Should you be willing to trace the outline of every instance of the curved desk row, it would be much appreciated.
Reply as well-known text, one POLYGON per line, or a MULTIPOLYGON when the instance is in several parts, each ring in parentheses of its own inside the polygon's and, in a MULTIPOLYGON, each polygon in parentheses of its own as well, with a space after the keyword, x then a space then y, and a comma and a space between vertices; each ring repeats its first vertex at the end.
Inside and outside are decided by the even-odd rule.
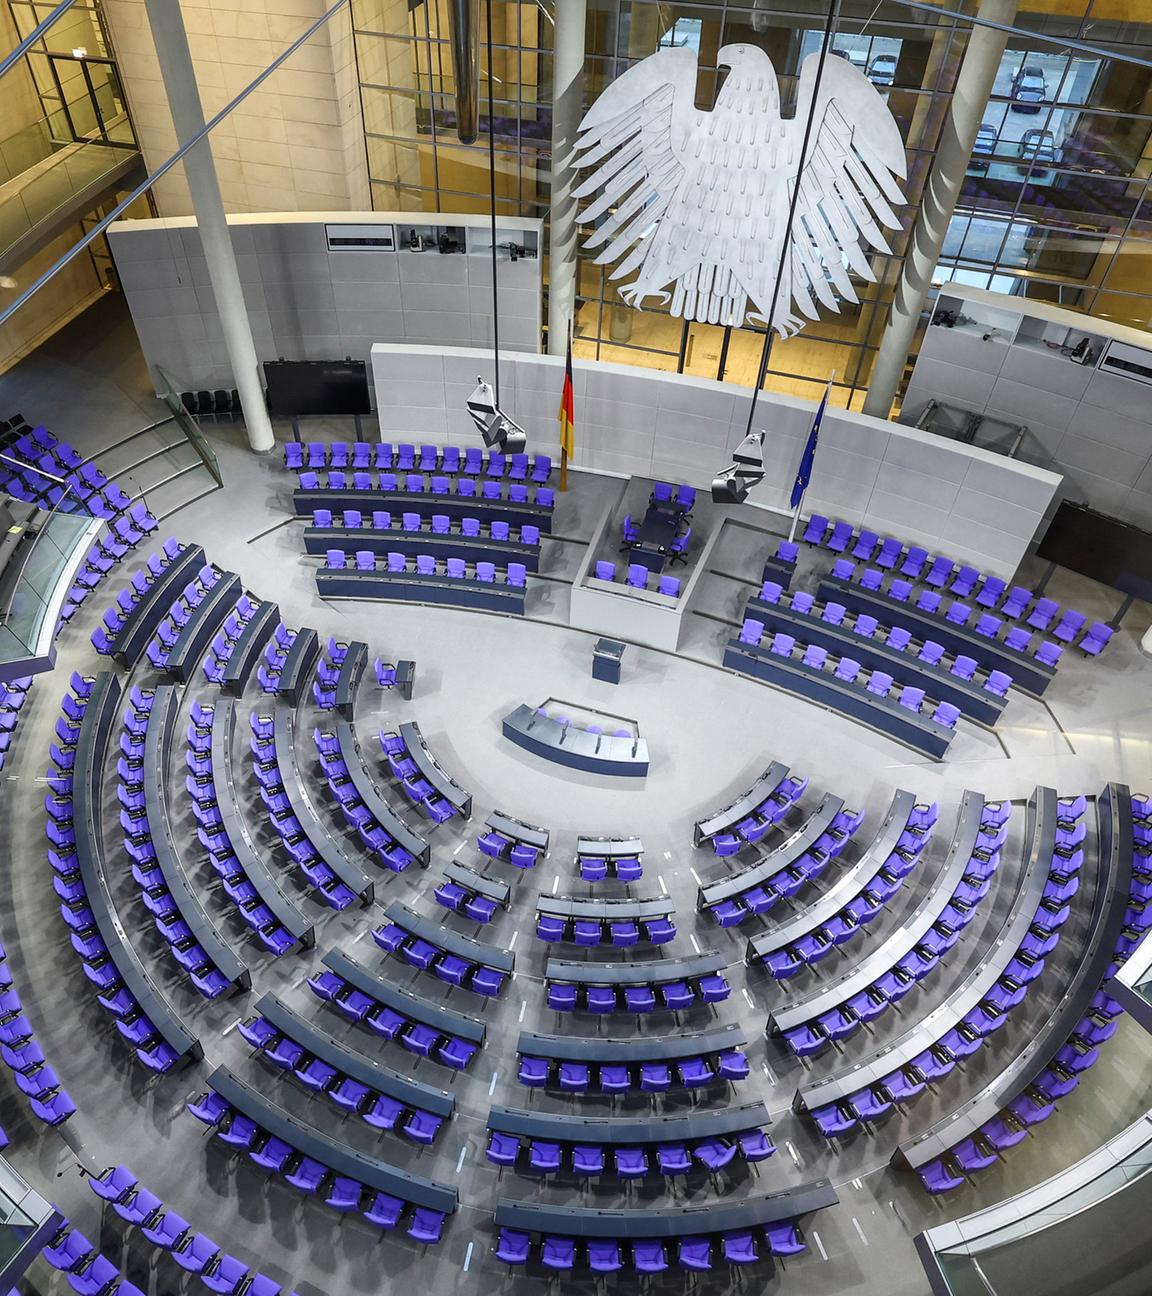
POLYGON ((443 867, 444 877, 471 892, 486 897, 505 909, 509 907, 511 888, 508 884, 498 879, 489 877, 455 861, 448 861, 443 867))
POLYGON ((318 488, 301 489, 293 491, 294 510, 298 516, 311 517, 317 508, 338 511, 351 508, 370 513, 379 509, 397 513, 412 512, 429 519, 434 515, 445 515, 453 519, 476 517, 483 522, 504 521, 519 527, 526 523, 536 525, 543 534, 551 531, 552 508, 529 503, 485 499, 479 496, 465 497, 421 492, 318 488))
POLYGON ((336 735, 339 749, 357 794, 377 823, 425 869, 431 860, 429 843, 407 825, 381 794, 374 780, 366 767, 357 735, 351 723, 346 718, 337 720, 336 735))
POLYGON ((767 632, 791 634, 804 644, 823 647, 835 656, 852 658, 867 670, 878 670, 892 674, 898 684, 922 687, 930 698, 955 705, 963 715, 989 726, 995 725, 1007 702, 1006 697, 997 696, 973 681, 964 681, 940 665, 933 666, 919 660, 915 654, 890 647, 880 637, 870 638, 856 633, 845 625, 833 625, 814 615, 797 612, 790 607, 753 598, 746 605, 744 614, 764 623, 767 632))
POLYGON ((844 682, 828 671, 806 665, 798 658, 785 657, 764 646, 747 644, 734 637, 728 643, 723 660, 724 666, 767 682, 794 695, 814 702, 857 721, 917 751, 936 759, 943 758, 955 732, 924 714, 903 706, 893 697, 874 695, 861 685, 844 682))
POLYGON ((123 929, 110 895, 103 860, 103 774, 113 733, 120 725, 121 686, 112 672, 101 672, 96 678, 86 706, 75 751, 73 797, 73 812, 77 862, 89 907, 102 940, 122 981, 163 1040, 181 1058, 191 1061, 203 1055, 198 1039, 186 1028, 148 974, 123 929))
POLYGON ((864 958, 855 962, 839 979, 820 986, 799 999, 791 998, 787 1004, 773 1010, 768 1019, 768 1031, 774 1035, 779 1035, 836 1009, 864 990, 919 945, 939 918, 967 869, 977 841, 985 799, 978 792, 965 791, 954 833, 944 865, 921 905, 880 945, 864 958))
POLYGON ((180 701, 175 685, 161 685, 156 688, 145 732, 143 776, 147 829, 164 882, 176 905, 179 914, 210 961, 232 985, 234 990, 248 988, 251 984, 251 973, 222 937, 205 910, 196 891, 190 884, 177 855, 167 806, 166 785, 174 732, 180 717, 180 701))
POLYGON ((336 683, 335 708, 340 715, 349 720, 353 718, 353 714, 357 692, 368 664, 369 649, 365 643, 358 641, 351 641, 345 646, 344 657, 339 666, 336 683))
POLYGON ((536 903, 536 913, 567 919, 585 919, 593 921, 608 921, 616 919, 635 919, 639 920, 670 916, 675 913, 675 905, 670 896, 663 896, 646 899, 604 899, 594 898, 586 899, 539 894, 536 903))
POLYGON ((394 900, 385 910, 385 917, 416 937, 473 964, 479 964, 509 974, 514 970, 515 957, 512 951, 487 943, 478 942, 455 931, 434 920, 421 916, 402 903, 394 900))
POLYGON ((294 1117, 236 1076, 226 1067, 217 1067, 208 1078, 208 1085, 232 1107, 246 1116, 264 1130, 340 1175, 345 1175, 368 1188, 400 1198, 410 1203, 450 1214, 455 1211, 458 1199, 456 1190, 421 1176, 412 1174, 358 1151, 294 1117))
POLYGON ((400 725, 399 732, 404 741, 409 755, 424 779, 432 785, 436 792, 458 811, 464 819, 470 818, 472 809, 472 795, 453 780, 443 769, 432 754, 426 743, 416 722, 409 721, 400 725))
POLYGON ((396 551, 410 557, 429 554, 439 559, 459 558, 468 563, 489 561, 503 568, 510 562, 521 562, 530 573, 539 571, 540 546, 480 537, 464 536, 458 533, 440 534, 427 530, 413 531, 396 528, 387 529, 334 527, 330 528, 310 526, 304 530, 305 552, 322 557, 330 550, 339 550, 347 554, 369 552, 378 557, 396 551))
POLYGON ((508 615, 524 615, 525 587, 440 575, 421 576, 415 572, 390 573, 382 569, 373 571, 333 570, 322 568, 316 572, 317 589, 322 598, 342 598, 441 604, 496 612, 508 615))
POLYGON ((318 1058, 345 1075, 379 1093, 383 1093, 402 1103, 449 1118, 455 1110, 455 1098, 446 1091, 405 1076, 352 1049, 332 1035, 296 1013, 272 992, 264 994, 254 1005, 254 1010, 278 1030, 304 1047, 308 1054, 318 1058))
POLYGON ((751 887, 764 883, 803 855, 818 841, 844 807, 843 799, 829 793, 824 796, 814 812, 779 846, 759 857, 756 864, 733 875, 700 887, 697 896, 697 909, 702 912, 722 901, 736 898, 751 887))
POLYGON ((365 871, 351 858, 322 822, 305 789, 296 743, 294 706, 284 701, 277 701, 274 713, 274 748, 281 779, 293 813, 315 851, 340 880, 367 905, 374 897, 375 884, 365 871))
POLYGON ((789 774, 789 766, 774 760, 749 789, 724 808, 715 812, 694 824, 693 845, 699 846, 711 838, 731 831, 741 822, 752 814, 772 793, 789 774))
POLYGON ((589 857, 610 860, 640 858, 643 854, 644 847, 641 838, 607 838, 584 836, 578 836, 576 847, 577 857, 589 857))
POLYGON ((310 946, 315 944, 314 926, 284 894, 276 882, 262 854, 254 845, 245 819, 240 810, 234 778, 232 759, 236 718, 236 699, 221 696, 214 704, 211 740, 211 758, 217 805, 228 841, 243 873, 278 923, 303 945, 310 946))
POLYGON ((187 682, 194 674, 209 645, 230 611, 234 609, 243 589, 240 579, 235 573, 224 572, 213 587, 192 611, 186 624, 181 628, 167 658, 165 671, 181 682, 187 682))
POLYGON ((120 629, 113 640, 113 657, 119 665, 130 668, 138 661, 186 584, 194 579, 205 560, 204 549, 197 544, 184 547, 166 566, 124 618, 120 629))
POLYGON ((554 763, 587 772, 614 776, 645 777, 649 769, 648 745, 643 738, 625 738, 593 733, 571 725, 565 725, 526 704, 521 704, 502 719, 502 735, 518 746, 554 763))
POLYGON ((280 669, 277 694, 294 706, 307 696, 313 670, 320 653, 319 639, 316 630, 302 626, 297 632, 280 669))
POLYGON ((628 1038, 590 1037, 584 1038, 524 1031, 518 1036, 517 1049, 518 1054, 561 1061, 572 1061, 588 1063, 621 1063, 656 1062, 705 1056, 743 1047, 746 1041, 743 1031, 738 1025, 730 1024, 700 1031, 680 1032, 674 1035, 633 1036, 628 1038))
POLYGON ((544 853, 548 850, 550 835, 548 830, 514 818, 496 810, 485 820, 485 826, 509 839, 532 847, 544 853))
POLYGON ((1002 670, 1012 677, 1014 685, 1037 696, 1042 694, 1055 676, 1055 668, 1046 666, 1027 654, 1008 648, 1003 642, 977 634, 972 630, 954 625, 943 617, 917 609, 914 603, 895 600, 880 592, 867 591, 857 583, 829 576, 821 580, 818 590, 818 599, 838 602, 851 611, 872 614, 883 624, 903 626, 921 640, 933 639, 951 653, 970 655, 985 668, 1002 670))
POLYGON ((962 1107, 942 1118, 916 1138, 902 1142, 892 1157, 892 1165, 904 1164, 915 1169, 944 1154, 959 1141, 970 1136, 1026 1091, 1048 1066, 1084 1016, 1104 980, 1125 920, 1132 874, 1132 825, 1130 792, 1125 785, 1108 784, 1097 799, 1099 835, 1099 867, 1086 939, 1083 943, 1071 982, 1044 1022, 1010 1064, 962 1107))
POLYGON ((272 637, 281 620, 279 608, 276 603, 265 600, 260 602, 255 612, 244 627, 231 652, 226 663, 222 680, 222 690, 235 696, 242 695, 247 683, 260 661, 266 644, 272 637))
POLYGON ((694 981, 704 976, 722 972, 727 965, 725 957, 716 952, 708 951, 701 954, 670 959, 603 963, 548 959, 545 968, 545 981, 581 985, 604 985, 653 986, 682 981, 694 981))
POLYGON ((892 1072, 904 1066, 961 1022, 987 995, 1017 953, 1019 946, 1033 922, 1048 879, 1056 840, 1057 800, 1054 789, 1039 787, 1028 802, 1025 865, 1013 903, 985 957, 936 1009, 884 1048, 845 1072, 799 1089, 794 1097, 793 1108, 809 1111, 850 1098, 871 1085, 883 1082, 892 1072))
POLYGON ((812 904, 765 932, 749 940, 745 959, 750 963, 786 948, 802 936, 816 931, 841 911, 848 902, 861 893, 876 876, 896 847, 916 801, 915 795, 905 790, 898 790, 878 831, 858 861, 848 870, 812 904))
POLYGON ((677 1114, 648 1117, 629 1116, 613 1117, 571 1115, 512 1108, 497 1105, 490 1108, 487 1123, 488 1129, 513 1135, 570 1142, 586 1142, 607 1145, 647 1144, 717 1137, 771 1125, 771 1117, 762 1100, 719 1109, 692 1111, 677 1114))

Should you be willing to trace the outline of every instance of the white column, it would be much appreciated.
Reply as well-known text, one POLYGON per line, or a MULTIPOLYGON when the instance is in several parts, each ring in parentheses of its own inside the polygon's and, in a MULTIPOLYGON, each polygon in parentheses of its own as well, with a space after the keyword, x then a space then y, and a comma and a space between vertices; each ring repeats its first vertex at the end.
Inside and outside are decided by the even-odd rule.
MULTIPOLYGON (((253 339, 209 141, 206 136, 185 155, 183 164, 227 350, 240 400, 250 446, 256 452, 268 452, 276 442, 267 412, 253 339)), ((144 0, 178 142, 183 144, 205 126, 205 122, 179 0, 144 0)))
POLYGON ((581 115, 583 98, 587 0, 564 0, 554 6, 553 100, 550 220, 548 348, 550 354, 564 355, 566 349, 568 330, 574 316, 577 282, 577 205, 571 193, 575 185, 575 170, 566 164, 574 144, 581 115))
MULTIPOLYGON (((962 61, 941 139, 911 236, 886 327, 875 362, 863 412, 887 419, 896 394, 915 336, 956 203, 962 187, 976 137, 1007 45, 1008 33, 987 27, 973 26, 962 61)), ((1007 24, 1015 19, 1019 0, 982 0, 976 18, 1007 24)))

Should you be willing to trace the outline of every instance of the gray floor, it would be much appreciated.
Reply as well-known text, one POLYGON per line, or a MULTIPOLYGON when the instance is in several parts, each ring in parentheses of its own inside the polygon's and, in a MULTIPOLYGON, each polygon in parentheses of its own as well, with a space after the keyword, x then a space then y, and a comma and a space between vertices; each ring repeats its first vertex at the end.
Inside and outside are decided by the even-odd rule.
MULTIPOLYGON (((484 1006, 490 1043, 465 1076, 419 1060, 363 1031, 341 1025, 301 984, 335 945, 423 991, 475 1012, 477 998, 381 958, 368 930, 378 911, 329 914, 301 890, 269 835, 260 835, 286 885, 321 925, 317 950, 272 961, 254 945, 215 889, 192 830, 188 797, 177 764, 168 772, 183 864, 206 896, 207 909, 254 972, 252 997, 271 988, 393 1067, 450 1086, 458 1099, 455 1121, 433 1151, 340 1118, 322 1101, 250 1058, 232 1027, 249 997, 208 1005, 174 975, 170 956, 152 932, 121 851, 109 833, 108 856, 125 862, 114 897, 128 936, 204 1043, 206 1063, 197 1071, 150 1081, 133 1062, 96 1003, 57 915, 42 841, 42 782, 52 727, 68 670, 102 665, 86 639, 97 610, 91 606, 61 635, 58 672, 37 683, 4 771, 0 931, 36 1035, 81 1110, 61 1133, 42 1130, 5 1074, 0 1081, 9 1156, 28 1178, 153 1293, 187 1288, 189 1279, 102 1209, 76 1175, 77 1158, 90 1169, 123 1162, 177 1211, 243 1260, 259 1265, 303 1294, 396 1290, 411 1276, 434 1291, 536 1290, 542 1272, 511 1275, 491 1258, 491 1210, 498 1196, 627 1207, 649 1202, 712 1201, 718 1195, 770 1191, 826 1175, 836 1183, 842 1204, 808 1220, 809 1253, 773 1271, 767 1263, 746 1279, 766 1289, 920 1295, 927 1289, 910 1241, 926 1225, 980 1208, 1050 1175, 1096 1146, 1152 1105, 1152 1041, 1128 1022, 1054 1120, 945 1203, 931 1201, 913 1178, 887 1169, 891 1149, 908 1134, 959 1104, 1011 1057, 1075 968, 1078 941, 1093 890, 1087 870, 1072 920, 1042 982, 1009 1026, 963 1070, 877 1131, 837 1148, 812 1133, 788 1106, 797 1085, 862 1058, 943 999, 982 955, 1012 901, 1019 852, 1020 818, 981 917, 956 950, 891 1020, 804 1068, 761 1037, 767 1009, 843 965, 834 958, 784 988, 742 964, 743 943, 754 928, 723 932, 694 913, 696 883, 726 870, 691 844, 691 823, 745 787, 773 757, 812 778, 806 811, 826 789, 868 809, 863 844, 878 825, 896 786, 943 807, 939 831, 922 864, 859 947, 880 941, 928 892, 942 863, 963 789, 1021 801, 1042 780, 1064 793, 1096 792, 1109 778, 1152 790, 1147 664, 1136 645, 1150 618, 1147 605, 1135 605, 1100 663, 1069 654, 1045 703, 1014 696, 996 733, 963 723, 947 761, 935 765, 899 745, 718 666, 722 642, 758 574, 763 544, 730 527, 707 579, 680 656, 630 646, 619 687, 590 680, 591 636, 565 627, 568 582, 581 561, 606 483, 577 474, 545 544, 542 578, 530 581, 529 622, 420 606, 324 603, 315 595, 314 562, 301 556, 300 525, 289 517, 292 480, 276 459, 251 457, 231 427, 212 432, 226 487, 179 511, 164 531, 201 543, 257 595, 279 600, 286 621, 364 640, 384 657, 412 657, 419 663, 416 692, 409 704, 366 686, 357 700, 356 725, 368 752, 376 729, 414 717, 443 765, 475 794, 475 821, 496 807, 553 829, 551 856, 533 874, 488 866, 514 884, 512 910, 493 923, 489 938, 512 945, 519 959, 516 980, 498 1002, 484 1006), (717 1019, 741 1024, 749 1040, 752 1077, 738 1088, 742 1098, 764 1097, 773 1115, 777 1155, 758 1170, 627 1187, 612 1179, 582 1187, 489 1167, 483 1156, 485 1112, 491 1102, 569 1111, 577 1104, 525 1089, 514 1078, 516 1033, 522 1028, 609 1033, 590 1016, 561 1023, 543 1007, 544 946, 532 934, 533 897, 540 891, 585 895, 571 861, 577 832, 640 833, 646 845, 644 881, 631 888, 636 895, 669 892, 680 932, 670 952, 689 952, 696 945, 725 952, 734 992, 717 1019), (339 1216, 227 1156, 182 1109, 212 1064, 226 1061, 295 1113, 397 1164, 459 1186, 462 1207, 437 1247, 427 1250, 339 1216), (500 739, 499 718, 520 702, 555 697, 633 718, 648 741, 653 765, 640 785, 560 772, 500 739)), ((75 400, 91 399, 106 413, 90 436, 111 443, 148 409, 147 384, 137 363, 90 365, 75 400)), ((429 915, 440 863, 480 859, 467 832, 450 824, 435 831, 429 872, 381 876, 380 901, 400 898, 429 915)), ((34 406, 38 385, 20 369, 0 381, 0 415, 18 390, 21 413, 59 427, 69 410, 55 385, 49 417, 34 406)), ((1110 615, 1116 594, 1061 571, 1052 582, 1052 595, 1095 616, 1110 615)), ((715 1020, 709 1012, 653 1015, 637 1029, 661 1034, 715 1020)), ((579 1109, 620 1111, 661 1109, 661 1101, 583 1099, 579 1109)), ((239 739, 235 770, 257 823, 252 781, 239 739)), ((68 1290, 40 1264, 27 1290, 68 1290)), ((710 1293, 736 1288, 726 1270, 696 1285, 710 1293)), ((68 354, 53 354, 49 371, 61 382, 70 375, 68 354)), ((312 787, 329 823, 338 824, 314 769, 312 787)), ((681 1291, 687 1279, 669 1274, 654 1285, 658 1291, 681 1291)), ((183 702, 211 699, 202 679, 189 686, 183 702)), ((93 332, 97 350, 115 321, 104 318, 93 332)), ((304 733, 319 720, 310 704, 299 715, 304 733)), ((580 1275, 563 1286, 591 1291, 593 1281, 580 1275)), ((731 1095, 714 1093, 694 1101, 722 1105, 731 1095)))

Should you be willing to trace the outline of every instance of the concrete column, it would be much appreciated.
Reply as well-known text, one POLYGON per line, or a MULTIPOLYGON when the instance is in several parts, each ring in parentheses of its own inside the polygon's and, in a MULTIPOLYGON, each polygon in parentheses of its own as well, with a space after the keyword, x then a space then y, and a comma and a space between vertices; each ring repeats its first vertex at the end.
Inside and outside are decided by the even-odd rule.
MULTIPOLYGON (((250 446, 256 452, 268 452, 276 442, 266 407, 254 343, 209 141, 205 137, 184 156, 183 163, 227 350, 240 400, 250 446)), ((178 142, 182 145, 205 125, 205 121, 179 0, 144 0, 178 142)))
POLYGON ((575 141, 583 104, 587 0, 565 0, 554 7, 555 19, 553 64, 553 111, 551 145, 551 165, 548 348, 550 354, 563 355, 566 350, 568 331, 573 320, 577 290, 577 204, 572 194, 577 174, 567 163, 575 141))
MULTIPOLYGON (((972 148, 1007 45, 1008 34, 992 28, 973 26, 960 68, 937 154, 922 199, 863 408, 866 414, 888 418, 914 338, 971 156, 972 148)), ((976 18, 1007 24, 1015 19, 1019 0, 982 0, 976 18)))

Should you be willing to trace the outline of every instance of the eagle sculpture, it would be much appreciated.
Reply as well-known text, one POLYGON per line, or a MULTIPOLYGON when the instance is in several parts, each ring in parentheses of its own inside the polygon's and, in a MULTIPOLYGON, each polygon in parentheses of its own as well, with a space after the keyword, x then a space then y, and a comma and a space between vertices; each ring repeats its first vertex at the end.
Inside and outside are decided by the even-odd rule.
POLYGON ((610 85, 583 118, 571 157, 572 166, 592 173, 573 190, 578 201, 591 199, 579 217, 594 228, 584 245, 600 266, 616 263, 610 279, 636 276, 619 290, 625 301, 640 307, 649 296, 668 303, 673 316, 716 324, 769 323, 784 337, 795 333, 823 307, 836 311, 841 300, 858 301, 851 276, 875 280, 864 248, 890 252, 883 230, 900 228, 893 207, 905 201, 895 178, 907 175, 903 142, 886 104, 868 79, 845 58, 826 57, 817 88, 818 54, 807 57, 801 67, 793 117, 782 118, 777 77, 767 54, 751 44, 722 47, 716 62, 730 69, 711 112, 695 108, 696 55, 687 47, 661 50, 631 67, 610 85), (799 173, 799 196, 790 233, 787 214, 799 173), (816 102, 803 168, 801 158, 806 122, 816 102), (773 290, 778 273, 782 277, 774 311, 773 290))

